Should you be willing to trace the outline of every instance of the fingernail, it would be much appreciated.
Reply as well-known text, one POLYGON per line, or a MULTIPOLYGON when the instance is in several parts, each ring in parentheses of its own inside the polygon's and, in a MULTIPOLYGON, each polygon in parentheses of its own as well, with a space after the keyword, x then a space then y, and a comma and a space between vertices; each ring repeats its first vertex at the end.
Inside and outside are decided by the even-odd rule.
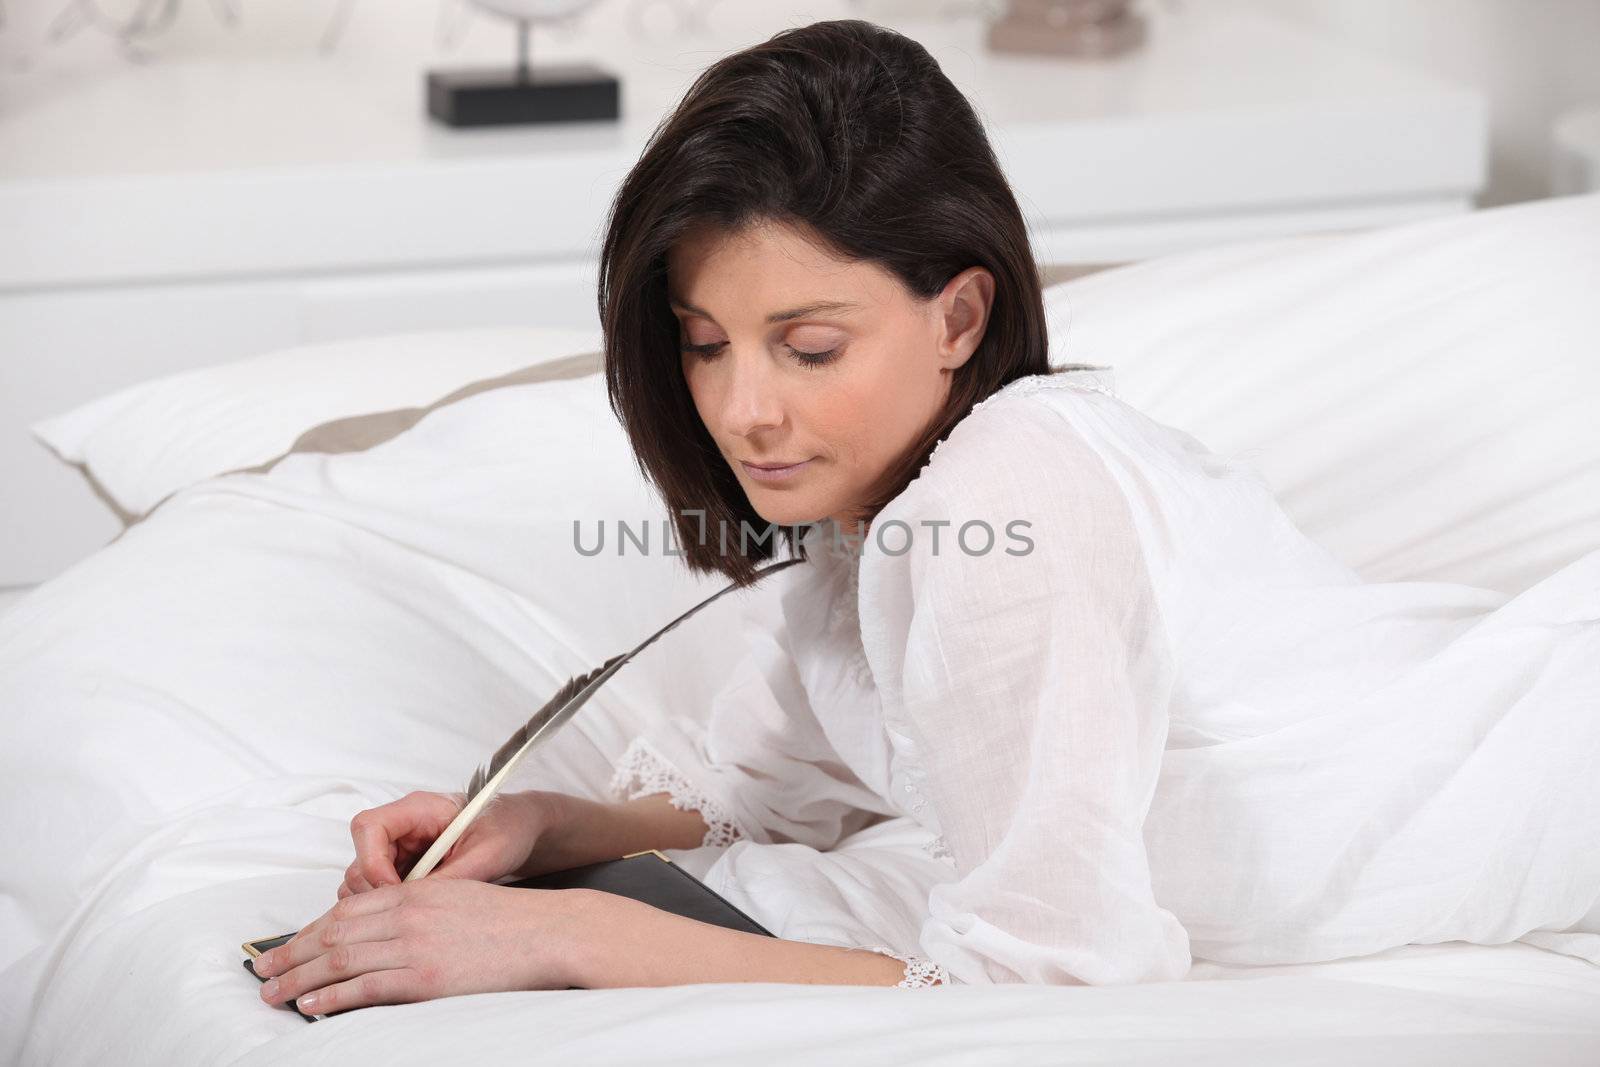
POLYGON ((279 983, 276 978, 272 978, 264 983, 261 990, 261 994, 264 999, 270 999, 276 996, 279 988, 279 983))
POLYGON ((297 998, 296 1005, 297 1009, 309 1013, 314 1008, 319 998, 317 993, 309 993, 297 998))

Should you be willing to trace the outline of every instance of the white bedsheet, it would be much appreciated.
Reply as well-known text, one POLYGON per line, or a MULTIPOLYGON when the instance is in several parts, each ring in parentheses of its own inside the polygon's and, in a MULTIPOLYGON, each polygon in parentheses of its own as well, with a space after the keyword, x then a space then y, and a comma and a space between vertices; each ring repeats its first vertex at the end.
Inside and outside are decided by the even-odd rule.
POLYGON ((731 1064, 1036 1063, 1347 1063, 1365 1059, 1416 1064, 1579 1064, 1600 1058, 1600 967, 1521 944, 1412 946, 1370 957, 1315 965, 1252 968, 1199 964, 1188 981, 1114 987, 981 986, 919 991, 755 984, 481 995, 353 1012, 311 1023, 257 1001, 258 983, 242 969, 236 943, 244 937, 290 929, 327 906, 347 856, 346 813, 386 795, 329 778, 307 777, 248 783, 148 833, 122 855, 52 948, 5 975, 4 1004, 17 1062, 58 1064, 349 1063, 498 1062, 516 1051, 538 1050, 542 1062, 731 1064))
MULTIPOLYGON (((326 871, 212 882, 127 914, 79 945, 40 1003, 22 1063, 76 1064, 297 1063, 498 1062, 515 1050, 538 1050, 542 1062, 747 1064, 1020 1063, 1206 1063, 1346 1063, 1364 1059, 1406 1063, 1579 1064, 1600 1057, 1599 981, 1589 965, 1525 946, 1415 946, 1362 961, 1265 970, 1246 981, 1194 981, 1123 987, 963 987, 925 996, 913 991, 764 985, 491 994, 364 1010, 308 1024, 293 1014, 263 1008, 229 944, 245 915, 270 896, 279 915, 321 903, 330 882, 326 871)), ((208 869, 198 861, 184 873, 193 885, 208 869)), ((305 826, 283 843, 296 852, 305 826)))

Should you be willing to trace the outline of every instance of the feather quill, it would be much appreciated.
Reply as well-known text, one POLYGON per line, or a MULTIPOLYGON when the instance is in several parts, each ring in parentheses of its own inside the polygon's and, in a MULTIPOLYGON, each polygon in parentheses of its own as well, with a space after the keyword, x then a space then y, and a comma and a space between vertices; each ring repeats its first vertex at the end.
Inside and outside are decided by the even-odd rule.
MULTIPOLYGON (((517 729, 492 755, 487 765, 479 767, 470 778, 463 808, 403 879, 408 882, 424 877, 443 859, 453 845, 484 810, 528 752, 557 732, 596 691, 639 652, 682 622, 739 585, 732 583, 669 622, 627 653, 611 657, 595 670, 568 680, 528 721, 517 729)), ((804 561, 804 555, 762 569, 746 588, 773 573, 804 561)))

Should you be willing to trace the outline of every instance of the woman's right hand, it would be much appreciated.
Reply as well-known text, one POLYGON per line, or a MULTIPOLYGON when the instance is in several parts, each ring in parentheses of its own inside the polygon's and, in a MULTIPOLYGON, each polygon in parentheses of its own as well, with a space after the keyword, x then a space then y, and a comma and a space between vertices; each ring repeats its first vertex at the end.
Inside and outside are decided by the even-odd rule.
MULTIPOLYGON (((338 892, 339 899, 385 885, 397 884, 464 806, 465 794, 415 791, 393 802, 359 812, 350 822, 356 855, 338 892)), ((562 794, 534 791, 498 794, 427 877, 472 879, 491 882, 524 869, 541 837, 563 821, 562 794)))

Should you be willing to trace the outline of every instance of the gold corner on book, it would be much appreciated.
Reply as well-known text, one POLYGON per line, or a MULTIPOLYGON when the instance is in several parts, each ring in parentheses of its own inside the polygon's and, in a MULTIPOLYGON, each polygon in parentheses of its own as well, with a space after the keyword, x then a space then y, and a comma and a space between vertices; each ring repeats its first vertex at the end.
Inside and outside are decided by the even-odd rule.
POLYGON ((256 942, 263 940, 267 940, 267 937, 244 942, 241 947, 248 957, 254 959, 262 954, 260 950, 255 947, 256 942))
POLYGON ((670 858, 657 849, 648 849, 624 855, 621 859, 629 859, 634 857, 653 853, 663 861, 668 863, 672 862, 670 858))

